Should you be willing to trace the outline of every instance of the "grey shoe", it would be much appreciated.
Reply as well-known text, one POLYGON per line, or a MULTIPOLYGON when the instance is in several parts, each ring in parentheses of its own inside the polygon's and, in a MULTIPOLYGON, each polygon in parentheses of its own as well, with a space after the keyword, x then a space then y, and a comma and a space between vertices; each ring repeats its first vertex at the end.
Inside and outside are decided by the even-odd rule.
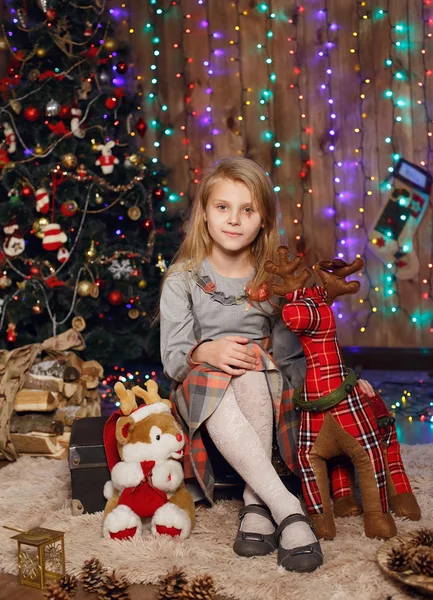
POLYGON ((304 572, 312 572, 323 564, 323 555, 319 541, 303 546, 290 549, 283 548, 280 543, 280 538, 282 531, 293 523, 302 521, 308 523, 314 533, 313 523, 304 514, 292 514, 287 517, 281 522, 276 531, 276 538, 278 542, 278 557, 277 559, 278 565, 289 571, 304 572))
POLYGON ((264 506, 256 504, 252 504, 244 507, 239 511, 240 524, 235 541, 233 545, 233 549, 236 554, 246 557, 261 556, 274 552, 277 548, 276 533, 264 534, 241 531, 242 520, 247 513, 253 513, 258 514, 266 518, 275 525, 269 510, 264 506))

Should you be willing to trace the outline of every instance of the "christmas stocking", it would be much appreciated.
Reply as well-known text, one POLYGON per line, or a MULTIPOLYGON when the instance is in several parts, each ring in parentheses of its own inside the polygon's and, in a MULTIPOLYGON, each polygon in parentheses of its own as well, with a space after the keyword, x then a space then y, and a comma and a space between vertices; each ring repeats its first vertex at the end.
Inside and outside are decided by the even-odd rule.
POLYGON ((368 246, 385 264, 393 266, 395 276, 400 279, 413 279, 419 271, 419 260, 413 248, 413 237, 423 217, 428 204, 432 180, 430 174, 425 170, 401 158, 393 173, 393 182, 388 184, 389 190, 389 195, 373 223, 368 236, 368 246))
POLYGON ((49 211, 50 205, 50 201, 48 191, 44 187, 40 187, 42 188, 37 189, 35 194, 36 198, 36 211, 45 214, 49 211))

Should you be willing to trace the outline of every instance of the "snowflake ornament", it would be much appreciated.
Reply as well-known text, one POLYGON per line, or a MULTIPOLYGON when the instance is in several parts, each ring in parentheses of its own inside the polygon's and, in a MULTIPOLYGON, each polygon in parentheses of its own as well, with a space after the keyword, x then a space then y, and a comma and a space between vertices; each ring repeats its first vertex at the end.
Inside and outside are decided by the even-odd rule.
POLYGON ((123 279, 129 279, 129 278, 134 270, 134 268, 131 263, 128 259, 119 260, 115 259, 108 268, 114 279, 118 280, 123 279))

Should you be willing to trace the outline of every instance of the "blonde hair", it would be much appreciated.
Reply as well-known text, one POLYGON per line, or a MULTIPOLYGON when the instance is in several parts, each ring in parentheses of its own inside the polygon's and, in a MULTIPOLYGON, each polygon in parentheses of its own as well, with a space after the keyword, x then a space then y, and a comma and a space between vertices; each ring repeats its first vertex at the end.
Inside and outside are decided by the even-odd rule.
POLYGON ((167 275, 175 271, 194 269, 198 267, 204 259, 211 254, 213 241, 208 232, 204 216, 213 185, 220 180, 229 180, 242 183, 249 189, 257 209, 262 219, 262 227, 251 246, 251 258, 255 269, 255 273, 248 286, 251 291, 257 290, 268 277, 264 269, 265 262, 269 259, 275 260, 276 251, 280 241, 277 210, 277 203, 272 183, 270 179, 262 167, 252 160, 241 157, 223 158, 202 173, 190 214, 186 235, 178 250, 168 271, 167 275))

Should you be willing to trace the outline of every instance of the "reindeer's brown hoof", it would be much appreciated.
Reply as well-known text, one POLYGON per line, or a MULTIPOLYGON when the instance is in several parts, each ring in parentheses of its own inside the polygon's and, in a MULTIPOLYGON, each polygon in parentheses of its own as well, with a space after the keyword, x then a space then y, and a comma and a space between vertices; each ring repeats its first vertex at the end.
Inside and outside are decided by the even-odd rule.
POLYGON ((347 517, 358 516, 362 514, 362 508, 358 504, 356 500, 351 494, 347 496, 342 496, 334 500, 334 516, 338 518, 343 518, 347 517))
POLYGON ((364 513, 364 527, 365 535, 370 538, 387 539, 394 537, 397 533, 396 525, 392 516, 390 513, 364 513))
POLYGON ((308 516, 313 523, 314 527, 314 531, 318 539, 322 539, 331 540, 335 538, 336 532, 335 523, 333 517, 331 513, 326 513, 322 514, 309 514, 308 516))
POLYGON ((421 516, 421 511, 417 501, 413 493, 411 492, 404 492, 404 493, 392 496, 391 496, 389 500, 391 511, 397 516, 406 518, 410 520, 416 521, 420 520, 421 516))

